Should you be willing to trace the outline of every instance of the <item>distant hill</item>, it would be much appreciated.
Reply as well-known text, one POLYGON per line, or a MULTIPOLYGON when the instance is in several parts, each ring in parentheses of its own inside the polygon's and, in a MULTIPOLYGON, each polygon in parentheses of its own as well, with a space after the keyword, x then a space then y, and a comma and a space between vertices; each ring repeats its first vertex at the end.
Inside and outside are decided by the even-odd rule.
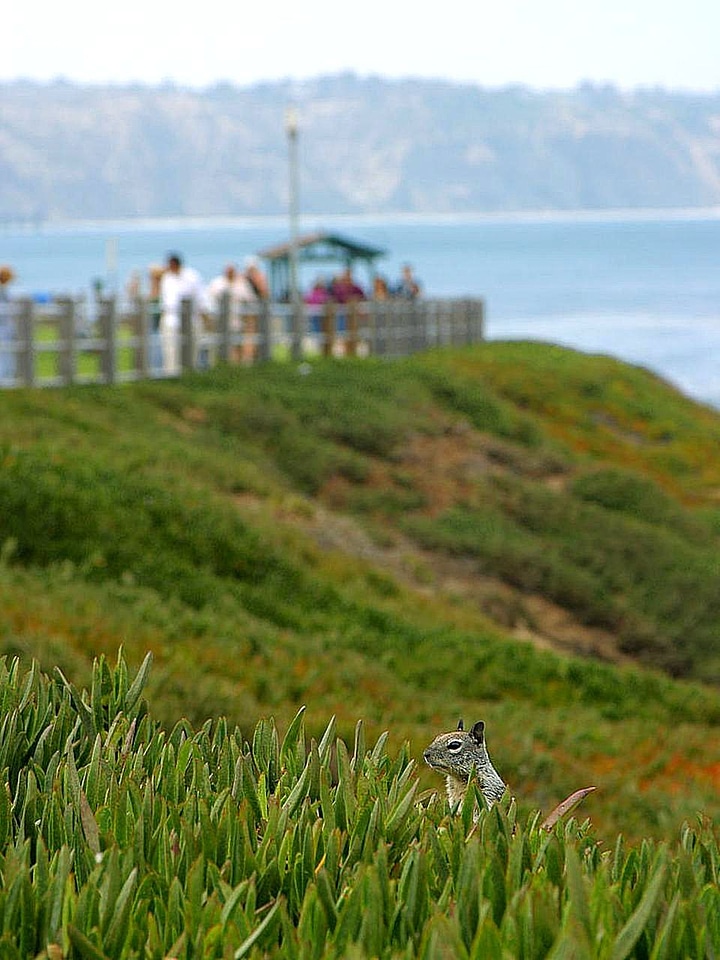
POLYGON ((688 207, 720 204, 720 94, 673 93, 657 89, 626 93, 609 86, 584 85, 566 92, 540 92, 521 87, 491 89, 438 81, 361 78, 348 74, 292 84, 288 80, 245 88, 224 84, 199 91, 171 86, 82 86, 60 81, 45 85, 24 81, 0 84, 0 222, 139 216, 267 215, 287 210, 287 157, 283 114, 291 99, 299 105, 301 128, 301 206, 305 213, 443 212, 639 207, 688 207))

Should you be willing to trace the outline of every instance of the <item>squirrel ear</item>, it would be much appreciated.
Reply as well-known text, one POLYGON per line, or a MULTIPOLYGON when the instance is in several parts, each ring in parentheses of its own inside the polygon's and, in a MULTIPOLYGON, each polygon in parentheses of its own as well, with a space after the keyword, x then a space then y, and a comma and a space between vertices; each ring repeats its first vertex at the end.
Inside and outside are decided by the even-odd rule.
POLYGON ((457 730, 459 731, 463 731, 464 729, 464 725, 463 720, 464 719, 460 718, 458 724, 457 730))
POLYGON ((480 744, 482 744, 484 740, 484 721, 479 721, 474 724, 471 731, 471 735, 474 740, 480 744))

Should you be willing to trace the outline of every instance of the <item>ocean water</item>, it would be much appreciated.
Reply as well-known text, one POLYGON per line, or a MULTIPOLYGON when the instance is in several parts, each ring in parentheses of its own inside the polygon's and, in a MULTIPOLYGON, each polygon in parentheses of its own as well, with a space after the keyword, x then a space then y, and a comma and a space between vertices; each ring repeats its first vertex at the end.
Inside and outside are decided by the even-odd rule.
MULTIPOLYGON (((489 338, 535 338, 611 355, 649 367, 697 399, 720 407, 720 210, 532 216, 349 218, 304 218, 300 232, 322 229, 386 249, 378 269, 395 281, 404 262, 412 263, 428 297, 481 296, 486 300, 489 338)), ((17 292, 86 292, 97 277, 107 288, 121 290, 134 270, 145 275, 149 264, 163 261, 168 250, 177 250, 210 281, 230 259, 241 263, 245 257, 288 238, 287 223, 284 218, 229 220, 97 223, 23 229, 0 228, 0 262, 10 263, 18 275, 17 292)), ((309 286, 318 271, 302 268, 301 283, 309 286)))

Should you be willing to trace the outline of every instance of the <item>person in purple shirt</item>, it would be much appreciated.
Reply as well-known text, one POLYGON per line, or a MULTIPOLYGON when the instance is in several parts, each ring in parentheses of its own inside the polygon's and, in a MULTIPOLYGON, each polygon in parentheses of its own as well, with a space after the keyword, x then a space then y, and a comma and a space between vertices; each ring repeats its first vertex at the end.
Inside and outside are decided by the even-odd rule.
POLYGON ((322 277, 318 277, 314 283, 310 291, 307 292, 303 298, 305 303, 309 307, 308 314, 308 319, 309 329, 312 334, 320 334, 322 326, 323 306, 332 300, 329 288, 327 283, 322 277))
POLYGON ((341 274, 332 281, 331 288, 331 294, 333 299, 338 303, 343 304, 359 300, 366 300, 365 291, 353 280, 351 268, 347 267, 341 274))

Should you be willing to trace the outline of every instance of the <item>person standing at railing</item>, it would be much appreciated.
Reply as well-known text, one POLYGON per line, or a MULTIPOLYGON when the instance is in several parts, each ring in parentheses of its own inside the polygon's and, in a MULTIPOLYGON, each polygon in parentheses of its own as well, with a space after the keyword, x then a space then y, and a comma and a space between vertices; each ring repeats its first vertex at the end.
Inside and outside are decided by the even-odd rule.
POLYGON ((250 256, 245 259, 244 266, 244 275, 246 279, 251 286, 258 300, 268 300, 270 296, 268 281, 260 266, 258 258, 254 256, 250 256))
POLYGON ((376 301, 385 301, 389 299, 390 293, 388 282, 384 276, 378 274, 373 278, 372 299, 376 301))
POLYGON ((421 295, 421 288, 420 284, 415 277, 411 265, 405 264, 402 268, 401 276, 397 284, 393 290, 393 296, 403 299, 412 300, 418 299, 421 295))
MULTIPOLYGON (((244 262, 244 276, 254 292, 257 301, 270 301, 270 291, 267 278, 261 268, 259 259, 254 256, 248 256, 244 262)), ((251 313, 245 316, 245 325, 246 341, 243 346, 243 360, 247 363, 253 363, 258 355, 258 337, 260 333, 259 327, 260 323, 258 315, 251 313)))
POLYGON ((9 285, 15 278, 14 272, 10 266, 3 264, 0 268, 0 383, 7 381, 14 381, 16 374, 16 355, 14 351, 16 336, 16 326, 13 314, 13 306, 10 299, 9 290, 9 285))
POLYGON ((307 308, 308 330, 311 337, 317 339, 323 333, 323 319, 325 315, 326 306, 332 299, 327 281, 322 277, 317 277, 312 287, 303 297, 303 301, 307 308))
POLYGON ((176 253, 170 253, 167 258, 167 266, 160 283, 160 295, 162 311, 160 321, 160 330, 164 372, 169 375, 174 375, 180 372, 180 342, 182 301, 188 299, 193 303, 192 320, 198 332, 200 327, 201 311, 205 309, 206 303, 205 292, 202 280, 198 271, 183 264, 182 257, 176 253))
POLYGON ((339 336, 339 340, 330 344, 330 353, 345 353, 354 354, 356 347, 356 340, 358 320, 358 304, 367 299, 365 292, 361 286, 354 280, 351 268, 348 266, 337 276, 331 282, 330 290, 333 301, 339 305, 335 318, 335 331, 339 336))
MULTIPOLYGON (((258 297, 246 276, 238 270, 235 264, 230 263, 225 268, 222 274, 214 278, 208 286, 207 292, 210 308, 217 318, 219 314, 223 295, 229 295, 229 325, 233 335, 243 330, 244 320, 248 318, 244 310, 244 304, 257 301, 258 297)), ((230 354, 230 360, 234 363, 242 362, 243 354, 242 345, 233 344, 230 354)))
POLYGON ((355 282, 350 267, 346 267, 338 276, 333 279, 330 288, 331 294, 334 301, 340 304, 345 304, 360 301, 366 299, 366 294, 360 285, 355 282))
POLYGON ((149 283, 148 302, 148 316, 150 332, 150 356, 149 361, 151 370, 154 375, 163 369, 163 357, 161 340, 160 325, 162 314, 161 283, 165 268, 159 264, 151 264, 148 270, 149 283))

